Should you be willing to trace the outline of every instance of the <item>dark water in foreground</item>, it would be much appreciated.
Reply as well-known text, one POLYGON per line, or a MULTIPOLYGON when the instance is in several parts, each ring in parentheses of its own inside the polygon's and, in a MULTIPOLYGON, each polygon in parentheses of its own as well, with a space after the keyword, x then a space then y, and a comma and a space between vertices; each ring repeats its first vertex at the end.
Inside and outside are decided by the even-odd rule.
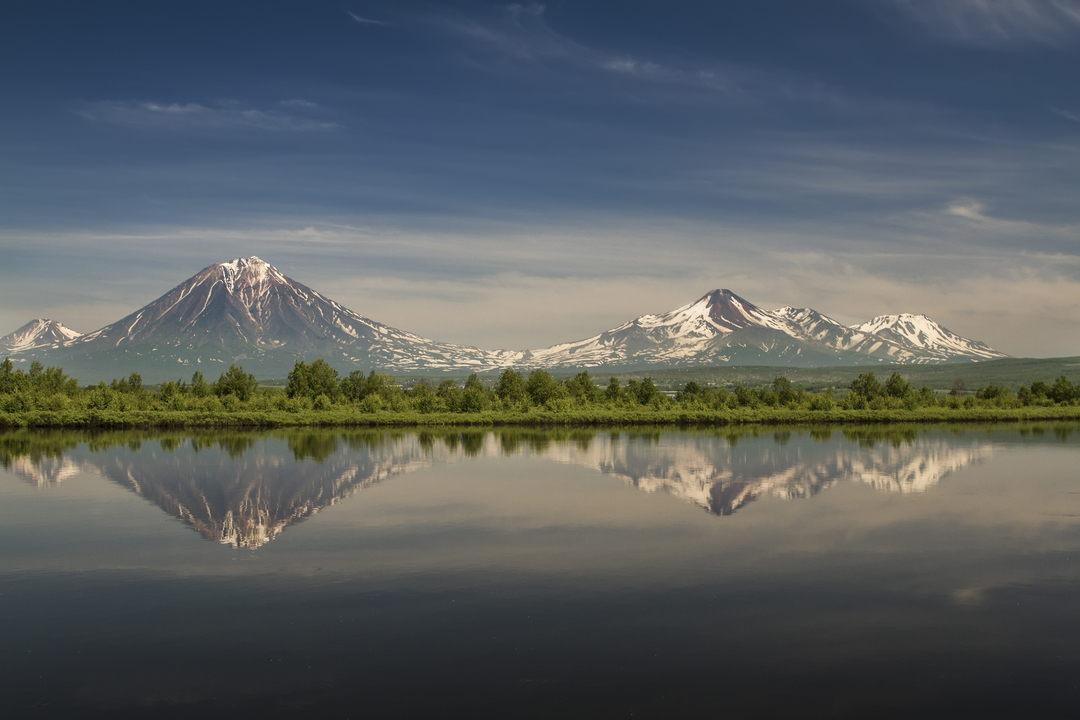
POLYGON ((1076 717, 1080 709, 1080 424, 1016 427, 723 431, 381 433, 302 430, 261 434, 0 434, 0 713, 7 717, 243 716, 754 717, 1076 717))

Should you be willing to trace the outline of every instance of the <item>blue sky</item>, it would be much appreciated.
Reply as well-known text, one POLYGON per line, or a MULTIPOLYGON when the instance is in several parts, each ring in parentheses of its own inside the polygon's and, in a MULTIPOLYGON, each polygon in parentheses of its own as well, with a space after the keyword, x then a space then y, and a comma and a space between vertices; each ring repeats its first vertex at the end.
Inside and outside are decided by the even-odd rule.
POLYGON ((294 278, 373 319, 444 341, 522 349, 585 337, 644 313, 667 311, 723 286, 764 307, 810 306, 851 324, 885 312, 924 312, 949 328, 1014 355, 1080 355, 1080 0, 831 0, 737 3, 626 1, 527 4, 477 2, 137 3, 25 3, 8 11, 0 34, 0 335, 43 315, 85 332, 119 319, 213 262, 257 254, 294 278))

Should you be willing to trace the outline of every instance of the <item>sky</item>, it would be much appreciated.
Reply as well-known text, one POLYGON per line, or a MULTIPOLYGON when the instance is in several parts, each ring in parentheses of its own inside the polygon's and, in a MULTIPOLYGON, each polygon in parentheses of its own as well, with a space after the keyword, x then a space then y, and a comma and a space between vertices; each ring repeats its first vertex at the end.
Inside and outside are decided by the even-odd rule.
POLYGON ((444 342, 521 350, 581 339, 647 313, 664 313, 723 287, 762 307, 811 307, 849 325, 886 313, 924 313, 953 331, 1018 357, 1080 356, 1080 0, 757 0, 751 3, 623 0, 529 3, 314 0, 302 3, 23 2, 5 11, 0 43, 0 336, 39 316, 87 333, 135 311, 210 264, 255 254, 291 277, 369 318, 444 342))

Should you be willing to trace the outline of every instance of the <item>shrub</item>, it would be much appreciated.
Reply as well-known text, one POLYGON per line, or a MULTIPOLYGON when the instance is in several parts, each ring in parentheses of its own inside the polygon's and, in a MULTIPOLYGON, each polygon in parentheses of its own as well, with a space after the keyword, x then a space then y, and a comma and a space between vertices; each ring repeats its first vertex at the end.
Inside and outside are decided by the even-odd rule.
POLYGON ((33 409, 33 402, 29 395, 21 392, 5 396, 0 404, 0 409, 9 413, 17 413, 28 412, 33 409))
POLYGON ((409 396, 413 407, 418 413, 427 414, 437 411, 437 397, 431 387, 425 382, 421 382, 411 391, 409 396))
POLYGON ((312 402, 311 398, 304 396, 297 396, 286 400, 284 409, 288 412, 293 413, 298 413, 307 411, 312 409, 312 402))
POLYGON ((226 372, 222 373, 219 379, 213 386, 213 391, 216 395, 225 397, 232 395, 242 402, 248 401, 256 391, 258 384, 253 374, 245 373, 242 366, 232 364, 226 372))
POLYGON ((510 369, 505 369, 502 374, 495 388, 495 393, 501 400, 508 401, 512 403, 518 403, 526 397, 525 381, 521 374, 514 370, 510 369))
POLYGON ((378 394, 370 394, 359 403, 360 412, 373 414, 376 413, 383 408, 383 400, 378 394))
POLYGON ((540 369, 536 369, 531 372, 525 386, 525 390, 532 402, 537 405, 542 405, 558 394, 559 386, 547 371, 540 369))
POLYGON ((546 411, 554 413, 566 413, 572 411, 575 405, 575 401, 571 398, 567 397, 556 397, 548 400, 543 406, 546 411))
POLYGON ((42 409, 56 412, 60 412, 69 409, 71 405, 71 401, 69 397, 62 393, 56 393, 44 400, 41 404, 42 409))
POLYGON ((461 408, 463 412, 469 412, 476 413, 484 411, 490 407, 490 401, 486 390, 481 387, 471 386, 467 386, 462 396, 462 403, 461 408))

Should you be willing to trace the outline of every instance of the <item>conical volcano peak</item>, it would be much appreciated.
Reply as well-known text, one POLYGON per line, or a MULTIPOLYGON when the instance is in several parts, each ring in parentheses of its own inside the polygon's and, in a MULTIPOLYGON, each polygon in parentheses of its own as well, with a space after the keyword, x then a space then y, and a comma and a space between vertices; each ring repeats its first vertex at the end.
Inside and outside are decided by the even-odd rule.
POLYGON ((724 288, 722 289, 716 289, 707 293, 700 298, 698 302, 707 302, 711 303, 729 301, 733 299, 740 302, 747 302, 741 298, 729 289, 724 288))
POLYGON ((769 313, 727 289, 719 289, 711 292, 701 298, 694 306, 700 308, 715 326, 723 331, 729 332, 741 328, 753 326, 778 327, 781 323, 769 313))
POLYGON ((248 258, 238 258, 215 266, 220 270, 222 281, 230 292, 234 292, 237 286, 246 287, 255 287, 268 281, 285 282, 285 277, 274 267, 256 256, 252 256, 248 258))
POLYGON ((717 289, 706 295, 702 299, 708 301, 714 307, 718 305, 722 307, 734 306, 743 307, 756 310, 757 306, 744 299, 727 289, 717 289))

